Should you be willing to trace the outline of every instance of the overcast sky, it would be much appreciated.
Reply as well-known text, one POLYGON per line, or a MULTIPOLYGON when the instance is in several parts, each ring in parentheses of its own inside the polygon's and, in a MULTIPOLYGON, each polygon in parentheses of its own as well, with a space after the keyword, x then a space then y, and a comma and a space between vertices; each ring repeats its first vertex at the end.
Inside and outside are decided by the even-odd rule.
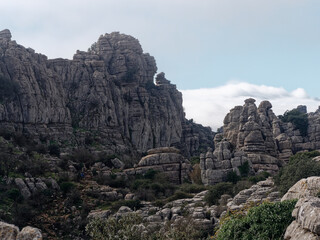
POLYGON ((222 124, 222 118, 230 108, 229 106, 242 105, 245 98, 251 96, 261 99, 268 98, 273 104, 275 109, 280 102, 283 106, 278 113, 299 104, 306 104, 312 112, 320 105, 318 100, 320 83, 320 0, 314 0, 54 0, 11 0, 0 2, 0 29, 10 29, 15 40, 26 47, 30 47, 52 58, 62 57, 71 59, 76 50, 86 50, 96 41, 101 34, 117 31, 131 35, 139 39, 144 51, 148 52, 156 58, 159 71, 164 71, 166 75, 184 93, 184 104, 188 117, 194 118, 197 122, 215 127, 222 124), (265 94, 265 88, 280 92, 276 99, 274 94, 265 94), (195 104, 207 111, 206 116, 199 108, 192 106, 195 104), (245 88, 240 91, 233 91, 241 86, 245 88), (236 95, 228 96, 232 92, 236 95))

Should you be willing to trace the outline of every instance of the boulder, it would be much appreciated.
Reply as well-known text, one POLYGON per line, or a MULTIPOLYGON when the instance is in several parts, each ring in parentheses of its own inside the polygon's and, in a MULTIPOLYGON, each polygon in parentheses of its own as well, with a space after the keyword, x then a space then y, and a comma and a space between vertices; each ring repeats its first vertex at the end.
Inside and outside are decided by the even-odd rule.
POLYGON ((294 199, 298 199, 312 196, 316 196, 316 195, 320 190, 320 177, 311 177, 303 179, 302 179, 299 181, 287 191, 287 193, 282 197, 281 201, 294 199))

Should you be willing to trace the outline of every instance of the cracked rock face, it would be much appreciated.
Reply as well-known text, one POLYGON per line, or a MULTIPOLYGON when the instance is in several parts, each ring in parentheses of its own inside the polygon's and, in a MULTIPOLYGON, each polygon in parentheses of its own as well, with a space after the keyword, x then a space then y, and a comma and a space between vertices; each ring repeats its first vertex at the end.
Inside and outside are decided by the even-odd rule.
POLYGON ((46 56, 37 53, 33 50, 25 48, 11 40, 11 34, 9 30, 2 30, 0 34, 0 75, 5 84, 10 84, 15 87, 10 96, 0 101, 0 118, 1 126, 14 131, 19 131, 32 136, 48 136, 52 139, 60 141, 67 140, 76 142, 75 138, 80 139, 78 129, 98 133, 101 144, 114 152, 123 153, 133 151, 146 152, 149 148, 175 146, 185 150, 186 155, 192 154, 198 150, 202 142, 206 142, 207 134, 212 141, 212 134, 211 130, 186 121, 182 105, 182 94, 165 77, 164 72, 158 75, 154 85, 154 77, 157 70, 155 59, 148 54, 144 53, 138 40, 133 37, 116 32, 103 35, 86 51, 77 51, 72 60, 62 59, 54 59, 48 60, 46 56), (190 128, 194 133, 190 137, 190 128))
POLYGON ((302 179, 289 189, 287 193, 283 197, 281 201, 293 199, 298 199, 298 200, 292 213, 292 215, 295 219, 289 226, 286 231, 284 238, 286 240, 302 240, 300 239, 316 240, 320 239, 320 198, 315 197, 320 189, 320 177, 311 177, 304 179, 302 179))

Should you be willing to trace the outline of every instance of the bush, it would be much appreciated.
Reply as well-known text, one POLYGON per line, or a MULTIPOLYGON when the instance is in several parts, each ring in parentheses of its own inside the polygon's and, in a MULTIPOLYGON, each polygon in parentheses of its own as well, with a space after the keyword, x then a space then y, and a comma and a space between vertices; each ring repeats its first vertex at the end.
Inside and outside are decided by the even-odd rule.
POLYGON ((320 176, 320 163, 312 160, 315 156, 319 156, 320 154, 318 151, 313 151, 311 152, 306 152, 298 153, 290 158, 289 163, 280 170, 278 174, 274 177, 276 185, 281 193, 284 194, 288 191, 290 187, 292 187, 295 183, 303 178, 306 178, 312 176, 320 176))
POLYGON ((86 231, 91 238, 97 240, 110 240, 121 239, 134 240, 145 239, 139 226, 138 225, 142 222, 142 218, 138 215, 133 213, 131 213, 121 217, 117 219, 113 217, 109 217, 108 219, 93 218, 86 226, 86 231))
POLYGON ((284 122, 289 122, 293 123, 296 128, 297 129, 299 130, 302 136, 307 136, 308 126, 308 115, 299 111, 298 109, 294 109, 290 111, 286 111, 283 116, 281 115, 278 117, 284 122))
POLYGON ((264 171, 260 173, 259 174, 254 176, 250 176, 248 179, 249 181, 255 184, 256 183, 260 181, 264 181, 265 180, 270 176, 271 176, 271 174, 265 171, 264 171))
POLYGON ((160 197, 167 196, 172 194, 176 188, 176 187, 169 182, 166 176, 162 173, 157 173, 153 170, 149 170, 142 176, 137 176, 137 178, 133 180, 130 186, 131 191, 135 192, 136 195, 142 200, 152 201, 160 197))
POLYGON ((9 198, 15 201, 20 201, 22 200, 22 196, 19 190, 20 189, 14 188, 12 188, 8 190, 7 193, 8 198, 9 198))
POLYGON ((176 191, 173 195, 168 198, 167 197, 167 202, 170 202, 180 199, 192 198, 193 196, 194 195, 190 194, 184 192, 178 191, 176 191))
POLYGON ((244 211, 240 211, 232 213, 229 212, 220 222, 220 227, 216 233, 214 239, 217 240, 236 239, 239 240, 262 240, 271 239, 278 240, 283 239, 284 234, 287 227, 294 219, 291 215, 296 203, 296 200, 291 200, 287 201, 272 203, 264 203, 257 207, 252 207, 246 215, 244 211))
POLYGON ((49 144, 49 149, 48 147, 50 155, 55 155, 53 156, 59 157, 60 155, 60 147, 58 145, 54 144, 50 145, 49 144))
POLYGON ((71 192, 71 189, 72 191, 75 187, 75 184, 71 182, 63 182, 60 184, 60 188, 64 195, 65 194, 71 192))
POLYGON ((244 177, 248 176, 250 168, 248 161, 245 161, 242 165, 238 167, 239 170, 242 177, 244 177))
POLYGON ((204 185, 194 184, 182 184, 181 186, 180 184, 179 190, 186 193, 198 193, 202 191, 205 191, 207 189, 204 185))
POLYGON ((94 156, 90 153, 90 151, 84 148, 79 148, 75 150, 74 151, 70 157, 71 160, 77 162, 77 163, 81 163, 85 164, 88 169, 96 160, 94 156))
POLYGON ((241 178, 242 177, 238 176, 236 172, 232 171, 228 172, 226 181, 229 182, 236 184, 241 178))
POLYGON ((191 156, 190 162, 192 165, 199 164, 200 164, 200 157, 198 156, 193 156, 192 158, 191 156))
POLYGON ((209 206, 218 204, 218 201, 223 194, 226 194, 233 195, 233 189, 234 185, 232 183, 228 182, 221 182, 211 187, 211 188, 205 197, 205 200, 208 205, 209 203, 209 206))

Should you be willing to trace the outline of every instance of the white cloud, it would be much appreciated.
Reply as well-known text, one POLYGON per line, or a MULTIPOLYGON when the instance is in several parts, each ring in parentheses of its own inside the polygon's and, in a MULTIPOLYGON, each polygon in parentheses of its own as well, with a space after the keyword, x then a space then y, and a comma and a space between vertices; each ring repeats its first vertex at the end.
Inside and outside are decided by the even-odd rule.
POLYGON ((306 105, 309 112, 315 112, 320 104, 320 100, 309 97, 305 90, 301 88, 299 88, 291 92, 286 91, 284 88, 280 88, 262 85, 256 85, 244 82, 237 82, 233 81, 219 87, 212 88, 189 90, 180 90, 183 94, 183 103, 185 110, 187 119, 194 119, 195 122, 200 123, 206 126, 210 126, 214 130, 223 125, 223 120, 226 114, 235 106, 244 104, 244 100, 251 97, 256 99, 257 107, 261 101, 266 100, 270 101, 274 107, 272 108, 276 115, 283 114, 286 110, 290 110, 300 105, 306 105))

